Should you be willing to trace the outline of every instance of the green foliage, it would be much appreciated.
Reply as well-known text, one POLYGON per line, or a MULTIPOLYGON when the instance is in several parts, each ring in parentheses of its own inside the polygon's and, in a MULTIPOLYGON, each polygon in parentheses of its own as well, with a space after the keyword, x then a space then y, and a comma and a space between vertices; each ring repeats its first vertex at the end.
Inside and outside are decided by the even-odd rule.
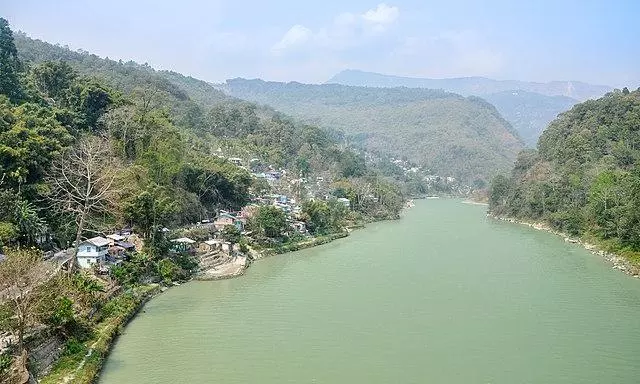
POLYGON ((142 234, 142 236, 148 239, 156 235, 157 232, 164 227, 170 225, 173 215, 176 211, 176 203, 169 195, 167 189, 156 184, 152 184, 127 200, 126 199, 123 211, 125 220, 133 225, 136 231, 142 234))
POLYGON ((221 233, 223 239, 228 242, 232 244, 236 244, 240 242, 242 235, 239 229, 234 225, 226 225, 223 229, 221 233))
POLYGON ((13 34, 6 19, 0 17, 0 94, 6 94, 13 102, 17 101, 23 96, 21 87, 18 78, 21 64, 18 58, 18 53, 14 43, 13 34))
POLYGON ((12 223, 8 222, 0 222, 0 250, 3 245, 8 244, 15 241, 17 238, 18 233, 15 227, 12 223))
POLYGON ((70 338, 65 344, 63 355, 66 356, 70 356, 80 354, 85 354, 87 350, 87 349, 86 345, 82 342, 75 338, 70 338))
POLYGON ((74 316, 73 301, 67 297, 61 296, 46 304, 48 308, 47 308, 42 312, 46 314, 45 322, 55 327, 60 327, 74 321, 74 316))
MULTIPOLYGON (((478 98, 468 98, 438 90, 399 88, 376 88, 352 87, 334 84, 310 85, 295 83, 279 83, 254 80, 235 79, 227 81, 224 87, 232 95, 252 101, 270 105, 305 121, 316 123, 326 129, 337 129, 343 131, 348 141, 359 146, 408 159, 432 169, 435 173, 470 181, 477 177, 487 178, 500 169, 506 170, 523 144, 517 135, 493 106, 478 98)), ((345 170, 347 175, 351 175, 347 158, 345 170)), ((357 172, 352 176, 361 176, 357 172)))
POLYGON ((529 147, 534 147, 543 131, 550 122, 556 118, 559 114, 568 110, 579 101, 565 96, 549 96, 538 93, 519 90, 517 91, 509 90, 481 96, 496 107, 496 108, 506 120, 510 122, 523 139, 524 143, 529 147))
POLYGON ((254 224, 255 224, 262 235, 271 238, 280 238, 286 231, 288 227, 285 213, 280 209, 271 205, 266 206, 261 206, 253 219, 254 224))
POLYGON ((493 179, 490 196, 490 210, 497 214, 549 222, 554 227, 575 235, 588 235, 617 246, 614 248, 640 252, 640 237, 637 229, 640 222, 640 128, 640 90, 632 92, 615 91, 598 100, 591 100, 577 105, 550 124, 538 142, 538 151, 528 151, 520 155, 509 178, 502 176, 493 179))
POLYGON ((157 264, 158 273, 166 284, 176 280, 180 279, 183 275, 181 268, 177 265, 169 258, 166 258, 159 261, 157 264))
POLYGON ((307 225, 309 232, 315 235, 324 235, 341 231, 344 225, 348 210, 344 205, 336 200, 323 201, 319 200, 315 200, 305 202, 302 207, 302 216, 307 225))

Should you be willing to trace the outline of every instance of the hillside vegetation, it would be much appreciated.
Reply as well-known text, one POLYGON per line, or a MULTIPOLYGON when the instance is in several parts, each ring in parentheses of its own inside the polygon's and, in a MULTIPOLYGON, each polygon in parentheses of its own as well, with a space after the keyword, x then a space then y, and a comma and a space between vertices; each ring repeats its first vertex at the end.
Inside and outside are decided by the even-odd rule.
POLYGON ((188 233, 204 241, 213 233, 194 224, 215 217, 219 211, 254 210, 244 233, 231 224, 216 234, 246 253, 249 247, 291 249, 309 238, 320 243, 347 234, 345 226, 370 220, 398 218, 405 197, 396 182, 402 176, 367 165, 364 154, 344 146, 318 127, 301 124, 273 110, 227 96, 201 81, 172 72, 157 71, 149 66, 103 59, 86 52, 75 52, 21 35, 16 40, 6 20, 0 17, 0 255, 0 337, 0 383, 43 372, 39 361, 29 361, 31 349, 54 337, 61 345, 53 355, 63 354, 48 382, 59 382, 70 373, 84 375, 83 383, 92 381, 113 334, 146 296, 149 281, 170 283, 187 279, 198 269, 193 255, 173 249, 170 240, 188 233), (101 260, 78 271, 77 252, 83 240, 124 229, 133 230, 137 248, 118 260, 101 260), (285 193, 299 201, 299 212, 290 214, 274 205, 270 193, 285 193), (267 182, 266 173, 279 174, 281 184, 267 182), (290 224, 295 220, 304 223, 304 233, 290 224), (106 328, 107 340, 100 336, 106 328))
POLYGON ((484 95, 482 97, 494 105, 504 118, 511 123, 518 132, 527 146, 534 148, 539 137, 550 122, 556 118, 559 114, 568 110, 579 101, 565 96, 548 96, 537 93, 518 90, 506 91, 484 95))
POLYGON ((494 214, 536 221, 544 221, 559 230, 598 241, 611 250, 622 252, 638 262, 637 256, 640 249, 640 89, 630 92, 626 89, 609 93, 600 99, 579 104, 553 121, 544 132, 538 143, 538 149, 521 152, 509 177, 499 176, 492 183, 490 194, 490 209, 494 214))
POLYGON ((594 85, 578 82, 561 82, 539 83, 519 81, 501 81, 479 77, 438 79, 400 77, 353 70, 347 70, 339 73, 327 82, 348 85, 380 87, 402 87, 440 89, 468 96, 479 96, 493 104, 504 118, 510 123, 523 139, 527 146, 534 147, 540 135, 546 126, 560 113, 569 109, 581 100, 599 97, 612 89, 610 87, 594 85))
POLYGON ((229 80, 222 88, 233 96, 259 103, 268 104, 283 112, 290 114, 306 122, 342 132, 345 139, 365 148, 404 158, 430 168, 432 172, 446 176, 453 176, 466 182, 481 181, 509 167, 523 143, 511 127, 489 103, 477 98, 468 98, 438 90, 399 88, 372 88, 337 85, 311 85, 296 83, 282 83, 253 80, 235 79, 229 80))

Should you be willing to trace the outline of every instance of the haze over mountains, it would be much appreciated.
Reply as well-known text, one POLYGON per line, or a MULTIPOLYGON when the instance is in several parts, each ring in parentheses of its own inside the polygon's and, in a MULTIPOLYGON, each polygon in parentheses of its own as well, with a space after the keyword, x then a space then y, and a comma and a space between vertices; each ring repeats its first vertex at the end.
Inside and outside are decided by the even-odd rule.
POLYGON ((470 77, 435 79, 427 78, 419 78, 395 76, 357 70, 344 70, 334 76, 325 83, 329 84, 334 83, 347 85, 379 87, 401 87, 420 88, 441 89, 467 96, 471 95, 480 96, 506 91, 519 90, 537 93, 548 96, 565 96, 581 101, 600 97, 613 88, 605 85, 594 85, 577 81, 554 81, 546 83, 531 82, 512 80, 496 80, 483 77, 470 77))
POLYGON ((588 84, 583 82, 573 81, 556 81, 544 83, 509 80, 495 80, 483 77, 470 77, 438 79, 402 77, 355 70, 344 70, 331 78, 326 83, 358 86, 381 87, 399 87, 441 89, 467 96, 479 96, 492 103, 505 118, 518 132, 527 146, 534 147, 541 133, 552 120, 560 113, 566 111, 581 100, 597 98, 612 90, 609 86, 588 84))

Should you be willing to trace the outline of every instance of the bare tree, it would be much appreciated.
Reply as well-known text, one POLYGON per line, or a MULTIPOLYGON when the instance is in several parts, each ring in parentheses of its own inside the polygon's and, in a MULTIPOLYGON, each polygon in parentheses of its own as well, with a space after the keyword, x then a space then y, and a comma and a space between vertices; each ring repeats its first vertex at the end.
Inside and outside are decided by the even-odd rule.
POLYGON ((24 339, 25 333, 34 326, 39 324, 41 320, 40 308, 45 301, 52 298, 41 289, 46 284, 56 272, 54 265, 43 261, 39 251, 23 249, 7 252, 7 259, 0 264, 0 328, 7 329, 18 338, 18 351, 16 363, 16 375, 23 377, 29 377, 26 365, 27 361, 27 354, 24 339))
POLYGON ((69 270, 73 270, 76 264, 78 247, 83 233, 86 229, 89 219, 107 212, 109 208, 114 206, 118 191, 116 186, 117 170, 117 163, 111 155, 109 145, 106 139, 92 137, 87 137, 80 140, 78 144, 54 162, 52 166, 52 173, 48 180, 52 190, 49 197, 55 209, 61 212, 70 213, 75 216, 77 229, 71 264, 69 270))

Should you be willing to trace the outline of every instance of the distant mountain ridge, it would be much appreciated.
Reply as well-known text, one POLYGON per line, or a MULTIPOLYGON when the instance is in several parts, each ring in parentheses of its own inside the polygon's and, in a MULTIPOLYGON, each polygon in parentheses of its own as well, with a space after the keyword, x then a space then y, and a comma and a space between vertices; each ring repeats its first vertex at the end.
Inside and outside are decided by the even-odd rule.
POLYGON ((340 72, 327 81, 326 84, 334 83, 347 85, 379 87, 400 87, 441 89, 467 96, 471 95, 480 96, 504 91, 519 90, 537 93, 548 96, 566 96, 580 101, 600 97, 614 88, 604 85, 595 85, 577 81, 555 81, 544 83, 513 80, 498 80, 482 77, 472 77, 446 78, 440 79, 396 76, 358 70, 348 69, 340 72))

